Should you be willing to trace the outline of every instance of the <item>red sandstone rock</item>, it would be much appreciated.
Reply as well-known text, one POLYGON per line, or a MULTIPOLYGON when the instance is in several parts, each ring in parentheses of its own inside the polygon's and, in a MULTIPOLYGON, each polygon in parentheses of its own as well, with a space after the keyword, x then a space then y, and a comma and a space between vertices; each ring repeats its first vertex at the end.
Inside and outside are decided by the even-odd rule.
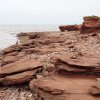
POLYGON ((87 16, 83 18, 84 20, 84 21, 81 27, 81 32, 82 34, 87 33, 99 32, 100 34, 100 17, 94 16, 87 16))
POLYGON ((60 31, 66 31, 64 30, 71 31, 76 31, 80 30, 81 25, 64 25, 66 26, 62 25, 60 26, 59 27, 60 31))
POLYGON ((7 56, 15 56, 19 53, 16 51, 14 52, 12 52, 5 55, 7 56))
POLYGON ((34 77, 36 74, 36 70, 31 70, 33 71, 27 71, 20 73, 9 76, 7 76, 1 79, 0 83, 5 86, 10 85, 19 84, 24 83, 30 81, 33 77, 34 79, 34 77))
POLYGON ((35 80, 32 80, 29 85, 32 91, 36 91, 35 92, 37 95, 37 99, 39 100, 40 98, 44 100, 99 100, 99 98, 93 97, 90 93, 89 95, 89 90, 92 85, 92 83, 93 85, 95 81, 95 77, 88 76, 84 77, 86 76, 64 76, 58 75, 54 75, 52 76, 43 78, 35 80))
POLYGON ((26 60, 22 59, 24 60, 17 61, 14 63, 8 64, 4 66, 3 65, 0 69, 0 77, 5 77, 3 76, 10 75, 16 73, 22 72, 34 69, 41 68, 43 67, 42 63, 40 61, 33 59, 24 59, 26 60))
POLYGON ((23 47, 19 45, 13 45, 9 47, 8 47, 3 50, 3 54, 6 54, 15 52, 19 52, 23 47))
MULTIPOLYGON (((30 81, 31 77, 33 79, 30 83, 30 88, 38 95, 36 99, 39 97, 42 99, 47 100, 95 100, 99 100, 100 98, 99 96, 95 96, 90 94, 90 89, 95 83, 95 79, 100 76, 100 34, 96 33, 97 35, 93 33, 89 35, 85 34, 86 35, 80 34, 79 35, 79 31, 75 31, 71 32, 65 31, 67 32, 42 32, 42 35, 39 35, 39 37, 36 37, 33 35, 30 40, 28 36, 32 36, 32 34, 34 34, 34 32, 30 34, 27 33, 28 38, 25 42, 25 44, 18 44, 14 46, 10 47, 10 50, 4 50, 7 51, 3 54, 5 55, 0 55, 0 59, 1 61, 10 56, 14 56, 18 58, 18 60, 13 63, 4 65, 4 63, 0 68, 0 84, 8 85, 13 84, 18 84, 23 83, 27 81, 30 81), (34 74, 33 72, 33 76, 30 72, 35 70, 37 69, 38 70, 36 74, 36 80, 34 80, 34 74), (14 53, 17 55, 12 55, 14 53)), ((1 94, 2 90, 1 88, 0 96, 2 97, 1 94)), ((6 89, 2 91, 5 93, 6 89)), ((41 34, 41 32, 39 33, 37 34, 41 34)), ((13 95, 12 92, 11 95, 13 95)), ((11 87, 6 87, 9 88, 11 87)))
POLYGON ((6 63, 12 63, 18 60, 19 59, 15 56, 8 56, 4 57, 3 61, 6 63))
POLYGON ((56 59, 55 57, 53 62, 57 69, 60 74, 74 73, 78 74, 79 73, 83 74, 81 73, 89 74, 100 75, 100 63, 99 65, 100 60, 97 58, 91 58, 85 57, 83 56, 77 59, 78 58, 74 59, 73 59, 69 57, 68 58, 68 54, 67 56, 62 55, 58 56, 56 59))
POLYGON ((99 94, 100 96, 100 79, 98 77, 98 80, 92 85, 90 89, 90 93, 93 95, 98 95, 99 94))

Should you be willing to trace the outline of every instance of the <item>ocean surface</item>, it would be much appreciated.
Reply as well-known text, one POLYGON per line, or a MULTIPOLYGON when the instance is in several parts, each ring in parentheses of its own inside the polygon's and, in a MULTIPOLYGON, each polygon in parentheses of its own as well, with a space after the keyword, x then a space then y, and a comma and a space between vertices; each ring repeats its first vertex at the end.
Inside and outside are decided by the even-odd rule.
POLYGON ((21 32, 35 32, 50 31, 58 31, 59 30, 58 27, 60 25, 0 25, 0 49, 3 49, 7 47, 16 43, 17 39, 16 35, 21 32))

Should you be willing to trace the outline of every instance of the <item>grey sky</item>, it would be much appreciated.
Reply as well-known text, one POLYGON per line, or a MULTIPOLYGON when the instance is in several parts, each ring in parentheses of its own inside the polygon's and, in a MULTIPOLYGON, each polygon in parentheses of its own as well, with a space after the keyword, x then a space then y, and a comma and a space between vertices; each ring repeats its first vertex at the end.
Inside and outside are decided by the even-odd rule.
POLYGON ((86 15, 95 15, 100 16, 100 0, 0 0, 0 24, 73 24, 82 22, 82 17, 86 15))

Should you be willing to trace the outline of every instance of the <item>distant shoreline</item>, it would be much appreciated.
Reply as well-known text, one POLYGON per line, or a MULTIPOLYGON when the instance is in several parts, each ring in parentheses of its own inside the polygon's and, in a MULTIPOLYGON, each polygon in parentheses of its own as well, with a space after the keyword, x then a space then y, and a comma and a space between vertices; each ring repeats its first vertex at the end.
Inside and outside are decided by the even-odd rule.
POLYGON ((0 40, 1 46, 0 44, 0 49, 3 49, 10 46, 11 45, 16 44, 17 40, 17 39, 16 35, 20 33, 21 32, 35 32, 50 31, 54 31, 52 30, 56 31, 60 30, 58 29, 58 25, 0 25, 0 40))

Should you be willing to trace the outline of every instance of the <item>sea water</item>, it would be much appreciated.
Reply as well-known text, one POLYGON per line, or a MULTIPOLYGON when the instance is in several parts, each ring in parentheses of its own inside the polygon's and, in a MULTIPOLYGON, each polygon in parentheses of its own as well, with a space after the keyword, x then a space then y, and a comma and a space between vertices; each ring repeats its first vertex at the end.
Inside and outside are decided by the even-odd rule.
POLYGON ((3 49, 7 47, 16 43, 17 42, 17 38, 16 35, 21 32, 35 32, 50 31, 58 31, 59 30, 58 27, 60 25, 0 25, 0 49, 3 49))

